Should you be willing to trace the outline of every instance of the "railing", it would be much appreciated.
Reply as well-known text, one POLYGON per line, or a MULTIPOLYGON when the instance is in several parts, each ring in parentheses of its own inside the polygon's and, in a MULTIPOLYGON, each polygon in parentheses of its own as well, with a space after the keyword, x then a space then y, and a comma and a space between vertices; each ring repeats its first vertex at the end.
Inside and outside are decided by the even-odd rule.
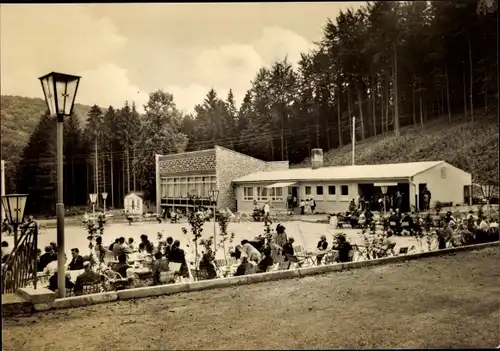
POLYGON ((37 278, 37 247, 38 227, 36 225, 21 229, 22 230, 20 239, 2 268, 1 275, 1 293, 15 293, 20 288, 26 287, 32 280, 35 288, 36 288, 37 278))

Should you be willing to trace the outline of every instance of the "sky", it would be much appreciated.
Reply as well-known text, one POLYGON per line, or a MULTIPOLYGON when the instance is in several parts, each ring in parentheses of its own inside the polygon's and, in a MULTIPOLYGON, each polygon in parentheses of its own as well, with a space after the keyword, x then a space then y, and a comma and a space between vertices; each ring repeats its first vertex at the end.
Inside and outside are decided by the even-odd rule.
POLYGON ((44 98, 38 77, 52 71, 81 75, 81 79, 76 102, 88 105, 96 104, 105 108, 111 105, 119 109, 127 101, 134 101, 141 112, 150 92, 160 89, 173 94, 178 108, 190 114, 195 105, 202 102, 207 92, 212 88, 224 99, 231 88, 239 105, 259 68, 271 65, 274 60, 286 57, 294 64, 300 59, 300 54, 308 52, 321 37, 323 27, 329 16, 333 21, 340 11, 363 6, 361 2, 255 3, 101 4, 84 5, 72 4, 0 5, 0 94, 44 98))

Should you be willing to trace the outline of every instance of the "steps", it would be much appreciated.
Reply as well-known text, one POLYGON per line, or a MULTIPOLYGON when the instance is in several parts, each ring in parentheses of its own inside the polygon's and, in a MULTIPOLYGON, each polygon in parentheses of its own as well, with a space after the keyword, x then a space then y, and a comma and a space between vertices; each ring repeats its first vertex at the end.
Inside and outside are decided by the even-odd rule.
POLYGON ((29 301, 20 295, 15 293, 5 293, 7 294, 2 294, 1 298, 2 300, 1 304, 2 308, 2 318, 23 313, 31 313, 33 308, 33 304, 29 301))

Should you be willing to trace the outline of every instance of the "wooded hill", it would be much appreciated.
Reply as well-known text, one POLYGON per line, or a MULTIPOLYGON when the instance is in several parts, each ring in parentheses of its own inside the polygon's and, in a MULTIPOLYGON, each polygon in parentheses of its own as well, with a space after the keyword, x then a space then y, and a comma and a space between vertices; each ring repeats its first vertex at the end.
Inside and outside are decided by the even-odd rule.
MULTIPOLYGON (((497 67, 497 2, 489 0, 445 0, 401 2, 377 1, 368 3, 359 11, 346 10, 323 24, 323 35, 310 52, 304 53, 295 70, 286 57, 258 71, 238 110, 231 91, 221 98, 214 89, 210 90, 191 115, 185 115, 176 107, 174 96, 161 90, 151 93, 143 117, 136 112, 133 103, 126 103, 121 107, 110 107, 104 111, 94 105, 87 114, 85 129, 77 116, 66 124, 65 158, 66 204, 85 204, 88 192, 114 191, 108 203, 120 206, 124 194, 133 189, 143 190, 147 199, 155 199, 154 155, 210 148, 217 144, 266 160, 288 160, 292 163, 299 163, 309 156, 311 148, 333 149, 346 147, 352 140, 352 117, 356 117, 356 140, 361 144, 370 137, 381 145, 390 141, 400 149, 389 147, 380 153, 385 156, 365 156, 371 162, 396 162, 406 157, 441 159, 438 152, 455 147, 464 151, 444 159, 457 166, 472 171, 477 180, 490 177, 492 169, 498 168, 498 158, 483 159, 482 151, 498 144, 491 128, 486 116, 498 112, 497 67), (433 131, 432 123, 438 119, 444 134, 446 123, 457 132, 441 139, 433 131), (484 168, 475 168, 468 157, 481 157, 484 168), (97 144, 98 176, 94 176, 94 151, 97 144), (457 127, 459 118, 469 121, 467 127, 457 127), (492 142, 486 145, 478 136, 482 134, 492 142), (458 136, 463 136, 466 147, 462 148, 458 136), (412 125, 406 132, 401 128, 412 125)), ((54 121, 45 116, 32 134, 18 164, 16 189, 34 194, 42 202, 30 205, 32 211, 51 208, 55 194, 54 121)), ((360 154, 359 161, 366 158, 360 154)))

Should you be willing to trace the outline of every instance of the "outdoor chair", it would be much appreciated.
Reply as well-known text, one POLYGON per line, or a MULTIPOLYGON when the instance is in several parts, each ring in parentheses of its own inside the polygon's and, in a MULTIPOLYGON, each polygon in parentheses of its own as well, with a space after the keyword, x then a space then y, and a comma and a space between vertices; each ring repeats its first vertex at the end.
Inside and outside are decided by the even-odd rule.
POLYGON ((298 262, 296 262, 299 267, 301 267, 305 265, 314 266, 316 265, 315 255, 311 253, 306 252, 304 248, 301 246, 296 246, 295 248, 294 246, 295 256, 298 262))
POLYGON ((278 270, 287 270, 289 269, 291 265, 291 261, 286 261, 278 263, 278 270))

